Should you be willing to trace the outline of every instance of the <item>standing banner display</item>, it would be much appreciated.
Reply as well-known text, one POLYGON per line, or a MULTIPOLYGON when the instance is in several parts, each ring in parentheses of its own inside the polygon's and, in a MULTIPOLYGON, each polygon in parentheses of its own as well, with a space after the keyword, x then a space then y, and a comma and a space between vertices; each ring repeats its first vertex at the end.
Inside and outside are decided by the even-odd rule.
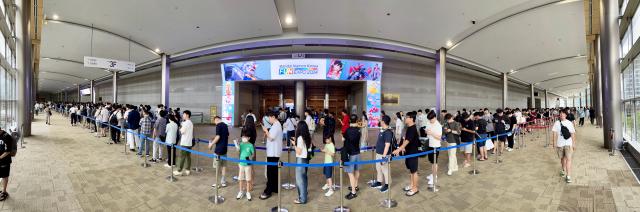
POLYGON ((377 127, 380 119, 381 103, 381 84, 382 62, 331 58, 329 59, 288 59, 266 60, 246 61, 221 64, 222 80, 222 119, 228 124, 234 123, 235 93, 235 81, 279 80, 332 80, 355 81, 365 81, 366 85, 366 110, 369 120, 368 127, 377 127))

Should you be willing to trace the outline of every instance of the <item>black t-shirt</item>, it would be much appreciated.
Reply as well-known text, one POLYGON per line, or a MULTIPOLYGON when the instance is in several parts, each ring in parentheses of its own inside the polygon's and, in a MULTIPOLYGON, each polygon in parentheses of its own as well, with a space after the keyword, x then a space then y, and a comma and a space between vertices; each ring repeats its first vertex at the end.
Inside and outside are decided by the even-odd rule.
POLYGON ((325 125, 323 129, 323 135, 327 136, 328 135, 333 135, 335 128, 336 124, 334 119, 328 116, 326 116, 324 120, 325 125))
MULTIPOLYGON (((515 115, 511 115, 513 116, 509 117, 509 120, 508 124, 511 125, 517 124, 517 119, 515 115)), ((513 130, 513 126, 512 126, 506 131, 511 132, 513 130)))
POLYGON ((510 121, 506 120, 504 115, 501 116, 496 114, 494 117, 494 120, 496 133, 501 134, 505 132, 506 132, 506 126, 509 122, 510 121), (504 124, 503 122, 504 120, 504 124))
POLYGON ((486 128, 487 128, 487 124, 488 124, 486 120, 481 118, 482 119, 477 120, 477 128, 478 126, 477 133, 480 134, 485 134, 487 133, 486 128))
POLYGON ((571 121, 571 122, 575 121, 575 115, 574 117, 573 113, 570 113, 567 118, 567 120, 571 121))
POLYGON ((414 124, 415 125, 409 127, 406 129, 405 140, 409 140, 409 144, 405 147, 406 153, 407 154, 414 154, 419 152, 418 147, 420 146, 420 142, 418 133, 416 125, 414 124))
MULTIPOLYGON (((471 142, 474 140, 475 134, 476 133, 472 133, 462 130, 461 134, 461 138, 462 142, 471 142)), ((464 129, 475 131, 476 125, 475 121, 473 120, 465 120, 463 124, 462 123, 464 129)))
POLYGON ((342 148, 346 148, 346 153, 349 155, 356 155, 360 154, 360 140, 361 136, 360 129, 356 127, 348 127, 345 133, 345 138, 344 147, 342 148))
MULTIPOLYGON (((387 143, 391 143, 392 140, 394 135, 393 136, 393 132, 390 130, 384 130, 383 132, 379 133, 377 141, 375 148, 376 148, 376 153, 379 154, 384 154, 384 150, 386 142, 387 143)), ((389 150, 386 154, 390 154, 389 150)))
POLYGON ((216 135, 220 137, 217 143, 216 142, 214 153, 218 155, 226 155, 227 153, 227 149, 229 133, 226 123, 222 122, 221 122, 216 125, 216 135))
MULTIPOLYGON (((11 135, 4 131, 3 130, 0 134, 0 155, 6 152, 11 152, 14 147, 13 137, 11 137, 11 135)), ((7 165, 12 163, 12 160, 10 155, 2 159, 0 159, 0 164, 3 165, 7 165)))

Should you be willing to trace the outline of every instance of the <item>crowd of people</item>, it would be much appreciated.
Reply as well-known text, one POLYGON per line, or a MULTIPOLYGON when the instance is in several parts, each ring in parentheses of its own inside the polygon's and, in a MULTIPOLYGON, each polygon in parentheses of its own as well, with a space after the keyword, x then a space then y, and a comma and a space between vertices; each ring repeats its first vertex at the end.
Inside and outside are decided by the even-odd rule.
MULTIPOLYGON (((432 172, 426 178, 428 187, 432 188, 437 179, 439 148, 471 143, 457 148, 448 149, 447 175, 454 175, 459 169, 457 159, 457 150, 463 153, 462 168, 470 167, 472 160, 485 161, 492 155, 498 156, 514 150, 514 135, 531 133, 529 125, 541 125, 546 126, 552 122, 553 142, 562 165, 561 176, 571 184, 571 158, 575 145, 575 127, 583 125, 584 119, 594 113, 587 108, 535 109, 504 108, 491 111, 487 108, 469 111, 465 109, 451 113, 445 110, 438 112, 432 108, 408 112, 398 111, 393 119, 383 111, 378 135, 374 147, 375 159, 384 161, 375 164, 376 180, 370 185, 383 193, 388 191, 391 178, 387 164, 392 157, 435 150, 426 156, 432 172), (472 159, 474 149, 477 157, 472 159)), ((259 121, 251 109, 245 112, 241 119, 240 141, 232 140, 240 159, 246 161, 238 163, 239 191, 235 199, 252 200, 255 173, 251 161, 256 161, 256 145, 259 129, 263 132, 266 151, 266 162, 279 162, 285 145, 292 148, 297 164, 309 164, 318 150, 323 156, 323 163, 332 164, 339 148, 341 162, 353 162, 343 166, 349 180, 346 199, 350 200, 358 197, 361 165, 352 163, 362 161, 360 154, 367 145, 368 117, 364 113, 360 115, 343 110, 339 116, 327 110, 319 112, 306 110, 303 118, 285 109, 269 109, 259 121), (319 148, 313 141, 314 134, 322 134, 323 145, 319 148)), ((145 137, 190 149, 194 146, 193 124, 190 120, 191 112, 187 110, 183 112, 160 105, 153 109, 148 105, 90 104, 58 104, 44 105, 44 109, 56 110, 70 117, 71 125, 79 125, 92 130, 99 137, 105 137, 108 131, 112 137, 110 143, 120 143, 120 131, 115 125, 125 130, 127 146, 141 156, 149 155, 152 148, 151 163, 164 161, 162 147, 156 142, 150 142, 145 137)), ((229 126, 217 115, 214 120, 216 134, 209 141, 208 148, 217 156, 214 160, 214 166, 221 178, 211 186, 222 188, 227 186, 226 172, 230 132, 229 126)), ((418 171, 421 157, 408 157, 403 161, 409 174, 409 184, 403 187, 406 196, 413 196, 420 192, 418 171)), ((298 197, 293 203, 305 205, 308 201, 308 167, 298 166, 294 168, 298 197)), ((264 200, 278 192, 278 166, 266 166, 266 186, 258 198, 264 200)), ((181 151, 175 176, 190 176, 191 156, 190 151, 181 151)), ((333 167, 325 166, 322 172, 326 182, 322 187, 327 197, 334 195, 333 176, 333 167)), ((175 166, 175 147, 167 146, 166 167, 175 166)))

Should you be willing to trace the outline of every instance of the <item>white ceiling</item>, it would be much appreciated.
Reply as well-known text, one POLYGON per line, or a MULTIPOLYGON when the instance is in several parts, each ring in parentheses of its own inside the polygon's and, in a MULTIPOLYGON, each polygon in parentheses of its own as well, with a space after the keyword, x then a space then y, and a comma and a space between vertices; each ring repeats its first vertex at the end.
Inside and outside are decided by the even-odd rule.
MULTIPOLYGON (((274 1, 228 0, 192 0, 188 1, 148 0, 127 1, 123 0, 53 0, 44 2, 45 15, 50 19, 55 13, 61 21, 78 23, 88 27, 50 21, 43 26, 42 57, 62 58, 81 62, 83 57, 90 55, 142 63, 158 58, 156 54, 148 50, 158 48, 163 53, 174 54, 202 47, 246 39, 263 38, 293 31, 303 34, 331 34, 357 36, 377 39, 381 42, 393 41, 415 45, 429 49, 437 49, 447 46, 448 40, 459 44, 448 53, 491 68, 501 72, 505 72, 549 60, 586 54, 583 6, 583 1, 563 1, 553 4, 556 0, 449 0, 408 0, 400 1, 378 0, 278 0, 274 1), (293 24, 280 23, 286 15, 293 15, 293 24), (119 35, 141 43, 142 46, 112 34, 119 35), (91 25, 112 33, 91 29, 91 25), (456 41, 463 35, 471 33, 466 39, 456 41)), ((39 91, 56 92, 88 79, 95 79, 108 74, 102 70, 83 68, 81 64, 51 60, 42 60, 40 70, 69 74, 75 77, 52 73, 41 73, 39 91)), ((587 73, 586 59, 568 59, 534 66, 520 70, 512 76, 530 83, 535 83, 559 76, 587 73)), ((586 77, 577 76, 538 84, 541 88, 552 89, 568 82, 586 81, 586 77)), ((571 86, 557 88, 556 93, 575 88, 571 86)))

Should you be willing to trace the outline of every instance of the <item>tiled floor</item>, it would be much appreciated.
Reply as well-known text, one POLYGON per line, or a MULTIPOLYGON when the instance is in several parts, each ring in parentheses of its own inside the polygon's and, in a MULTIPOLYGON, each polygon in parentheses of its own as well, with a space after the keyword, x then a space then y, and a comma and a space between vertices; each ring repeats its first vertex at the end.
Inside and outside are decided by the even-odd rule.
MULTIPOLYGON (((214 180, 211 161, 200 157, 198 165, 206 170, 187 177, 178 177, 179 181, 171 183, 165 180, 170 170, 159 164, 154 164, 149 168, 140 167, 141 159, 130 153, 125 156, 123 145, 105 145, 106 139, 93 137, 88 130, 70 126, 67 120, 56 114, 53 118, 53 125, 45 127, 42 117, 37 117, 33 127, 33 136, 25 139, 26 143, 14 160, 9 190, 11 198, 1 203, 2 211, 211 211, 265 211, 276 205, 277 197, 264 201, 256 199, 265 184, 264 167, 257 167, 253 201, 235 200, 238 184, 232 183, 219 191, 228 200, 220 205, 209 204, 208 197, 214 192, 210 186, 214 180)), ((408 174, 402 161, 393 162, 391 195, 399 204, 395 211, 640 211, 640 187, 620 155, 612 158, 602 147, 601 130, 589 126, 578 129, 580 139, 578 149, 574 156, 574 183, 568 185, 558 176, 559 164, 557 157, 552 149, 542 147, 544 137, 529 136, 527 148, 507 153, 503 156, 504 163, 498 164, 488 161, 477 163, 480 174, 472 177, 465 168, 451 176, 446 176, 446 153, 440 155, 439 192, 435 193, 427 191, 425 176, 431 172, 426 160, 420 159, 420 193, 413 197, 405 197, 400 188, 408 182, 408 174)), ((320 169, 310 169, 309 184, 309 203, 305 205, 293 205, 297 191, 282 191, 282 205, 292 211, 329 211, 339 205, 339 192, 328 198, 323 196, 320 188, 324 182, 320 169)), ((366 187, 365 182, 372 177, 373 167, 368 165, 363 168, 360 185, 361 190, 358 198, 344 203, 354 211, 384 211, 377 205, 386 195, 366 187)), ((214 131, 209 127, 202 127, 197 132, 201 138, 214 131)), ((230 165, 229 176, 235 175, 236 165, 230 165)), ((363 159, 370 159, 372 153, 366 152, 363 159)), ((322 158, 318 157, 311 162, 319 162, 322 158)), ((257 158, 265 157, 261 151, 257 158)), ((289 181, 285 174, 284 181, 289 181)))

